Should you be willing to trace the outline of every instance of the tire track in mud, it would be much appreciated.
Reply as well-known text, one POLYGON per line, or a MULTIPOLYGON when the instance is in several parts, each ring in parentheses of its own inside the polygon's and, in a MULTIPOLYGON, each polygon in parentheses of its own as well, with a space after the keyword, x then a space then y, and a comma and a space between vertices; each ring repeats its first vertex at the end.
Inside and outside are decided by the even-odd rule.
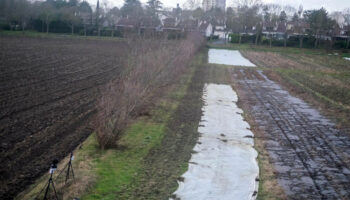
POLYGON ((270 80, 260 71, 257 73, 250 70, 236 69, 232 71, 234 80, 237 84, 239 88, 239 93, 244 93, 245 98, 243 102, 249 104, 250 112, 260 129, 262 129, 267 137, 266 148, 268 150, 270 158, 274 164, 276 169, 279 182, 286 192, 290 199, 350 199, 350 172, 349 168, 350 164, 350 137, 335 128, 333 123, 318 113, 318 111, 310 107, 303 101, 292 96, 277 84, 270 80))

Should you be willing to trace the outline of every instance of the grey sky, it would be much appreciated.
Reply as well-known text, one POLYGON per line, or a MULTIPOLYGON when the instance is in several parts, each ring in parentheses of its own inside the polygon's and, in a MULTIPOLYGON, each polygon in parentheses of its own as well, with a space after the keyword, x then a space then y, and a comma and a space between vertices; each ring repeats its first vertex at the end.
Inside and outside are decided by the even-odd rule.
MULTIPOLYGON (((323 7, 324 7, 330 12, 337 11, 341 11, 345 8, 350 8, 350 0, 262 0, 263 2, 268 3, 277 3, 282 5, 286 5, 288 4, 298 8, 300 4, 302 4, 304 8, 304 10, 311 9, 317 9, 323 7)), ((181 7, 187 0, 161 0, 161 1, 165 7, 176 7, 176 4, 179 3, 181 7)), ((107 1, 110 6, 116 6, 120 7, 124 4, 124 0, 100 0, 100 2, 104 2, 107 1)), ((234 0, 226 0, 227 7, 233 4, 234 0)), ((92 5, 96 5, 97 0, 86 0, 89 1, 92 5)), ((147 0, 141 0, 142 4, 143 3, 147 2, 147 0)), ((194 0, 201 3, 202 0, 194 0)))

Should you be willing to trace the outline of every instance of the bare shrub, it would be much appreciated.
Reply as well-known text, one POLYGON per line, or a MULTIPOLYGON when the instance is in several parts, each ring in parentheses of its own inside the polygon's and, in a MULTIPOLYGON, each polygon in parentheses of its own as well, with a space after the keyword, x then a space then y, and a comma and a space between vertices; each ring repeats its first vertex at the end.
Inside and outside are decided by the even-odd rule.
POLYGON ((199 34, 194 32, 187 35, 186 39, 181 40, 151 39, 129 39, 128 43, 131 49, 125 69, 125 70, 119 79, 109 82, 102 93, 97 105, 96 130, 97 139, 99 144, 102 149, 114 146, 132 118, 137 116, 145 109, 151 106, 153 102, 164 93, 169 86, 173 85, 185 71, 191 60, 197 51, 202 45, 204 40, 199 34))

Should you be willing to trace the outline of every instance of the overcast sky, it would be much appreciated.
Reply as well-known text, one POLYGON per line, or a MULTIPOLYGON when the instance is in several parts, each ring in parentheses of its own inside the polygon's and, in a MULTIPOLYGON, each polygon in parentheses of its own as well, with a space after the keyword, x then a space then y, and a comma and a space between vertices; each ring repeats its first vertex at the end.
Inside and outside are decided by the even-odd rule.
MULTIPOLYGON (((341 11, 345 8, 350 8, 350 0, 262 0, 263 2, 268 3, 277 3, 282 5, 286 5, 288 4, 298 8, 300 4, 302 4, 304 8, 304 10, 311 9, 317 9, 323 7, 324 7, 330 12, 337 11, 341 11)), ((167 7, 176 7, 176 4, 179 3, 181 7, 187 0, 160 0, 166 8, 167 7)), ((116 6, 120 7, 124 4, 124 0, 100 0, 100 2, 102 2, 107 1, 110 6, 116 6)), ((226 5, 228 6, 232 5, 235 0, 226 0, 226 5)), ((86 0, 89 1, 92 5, 96 5, 97 0, 86 0)), ((147 0, 141 0, 142 4, 143 3, 147 2, 147 0)), ((200 2, 203 0, 195 0, 200 2)))

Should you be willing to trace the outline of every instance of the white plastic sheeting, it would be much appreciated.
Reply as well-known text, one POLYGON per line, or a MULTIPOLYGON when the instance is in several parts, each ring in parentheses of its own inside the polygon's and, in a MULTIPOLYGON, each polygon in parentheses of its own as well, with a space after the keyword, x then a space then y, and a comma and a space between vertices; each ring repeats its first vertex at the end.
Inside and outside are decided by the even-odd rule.
POLYGON ((179 187, 174 194, 182 200, 244 200, 255 199, 258 186, 257 178, 259 171, 256 159, 258 154, 253 147, 254 142, 253 138, 253 134, 249 129, 249 124, 245 122, 242 116, 243 111, 237 107, 236 103, 238 99, 236 94, 229 85, 205 84, 203 97, 205 104, 203 108, 203 115, 198 130, 200 134, 199 140, 194 149, 194 153, 191 158, 188 171, 183 175, 184 181, 179 183, 179 187))
POLYGON ((346 57, 343 58, 350 61, 350 58, 346 57))
POLYGON ((209 49, 208 56, 208 62, 214 64, 219 64, 230 65, 241 66, 254 67, 257 65, 255 65, 241 55, 239 51, 235 50, 231 50, 213 49, 209 49))

